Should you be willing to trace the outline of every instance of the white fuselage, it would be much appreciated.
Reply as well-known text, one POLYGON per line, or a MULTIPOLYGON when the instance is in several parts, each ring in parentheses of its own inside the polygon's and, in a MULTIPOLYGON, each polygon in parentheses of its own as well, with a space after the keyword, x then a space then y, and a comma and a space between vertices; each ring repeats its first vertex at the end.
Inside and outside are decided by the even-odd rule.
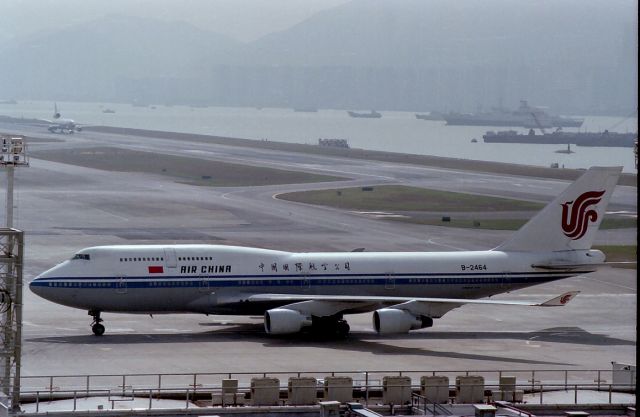
POLYGON ((57 119, 49 125, 48 130, 53 133, 59 132, 61 133, 72 132, 79 129, 78 125, 72 119, 62 118, 57 119))
MULTIPOLYGON (((73 259, 63 262, 35 278, 30 285, 33 292, 53 302, 81 309, 108 312, 151 313, 261 314, 267 309, 287 304, 287 301, 256 302, 247 300, 250 296, 258 294, 348 295, 402 297, 480 298, 592 271, 593 267, 570 270, 553 270, 536 268, 531 265, 550 263, 560 257, 558 253, 505 252, 497 251, 453 252, 387 252, 293 253, 253 248, 211 245, 149 245, 145 246, 108 246, 88 248, 77 253, 73 259)), ((568 252, 563 260, 576 254, 568 252)))

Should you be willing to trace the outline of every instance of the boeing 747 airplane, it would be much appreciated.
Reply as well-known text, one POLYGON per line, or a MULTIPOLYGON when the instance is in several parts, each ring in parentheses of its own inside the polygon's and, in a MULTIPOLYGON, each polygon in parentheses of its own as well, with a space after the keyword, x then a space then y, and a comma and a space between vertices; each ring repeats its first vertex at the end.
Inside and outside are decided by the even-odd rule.
POLYGON ((590 169, 505 242, 492 250, 448 252, 383 252, 295 253, 246 247, 211 245, 137 245, 92 247, 80 250, 71 258, 36 277, 30 284, 31 291, 53 302, 88 311, 93 318, 92 331, 96 336, 105 333, 101 312, 153 314, 167 313, 240 314, 263 314, 265 330, 270 334, 290 334, 306 329, 343 336, 350 331, 344 315, 372 311, 373 327, 380 334, 401 333, 432 326, 434 320, 465 304, 529 306, 563 306, 579 292, 568 292, 543 303, 488 300, 486 297, 595 271, 605 260, 604 254, 591 246, 622 169, 594 167, 590 169))

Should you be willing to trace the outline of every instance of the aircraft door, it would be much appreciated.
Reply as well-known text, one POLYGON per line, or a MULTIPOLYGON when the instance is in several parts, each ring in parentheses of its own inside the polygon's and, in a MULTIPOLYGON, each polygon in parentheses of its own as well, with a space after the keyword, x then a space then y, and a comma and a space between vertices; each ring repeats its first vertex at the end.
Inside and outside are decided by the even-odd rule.
POLYGON ((385 281, 385 289, 390 290, 394 290, 395 288, 395 279, 393 275, 391 274, 387 274, 385 281))
POLYGON ((164 248, 164 260, 166 267, 171 268, 176 268, 177 266, 177 257, 174 248, 164 248))
POLYGON ((304 276, 301 282, 302 288, 304 290, 310 290, 311 284, 310 280, 308 276, 304 276))
POLYGON ((126 294, 128 291, 127 283, 126 280, 126 276, 121 276, 118 281, 116 285, 116 293, 121 294, 126 294))
POLYGON ((209 282, 206 278, 207 277, 202 277, 199 286, 199 291, 202 292, 207 293, 210 291, 209 282))
POLYGON ((499 277, 499 289, 504 290, 510 287, 509 280, 509 275, 505 272, 503 272, 499 277))

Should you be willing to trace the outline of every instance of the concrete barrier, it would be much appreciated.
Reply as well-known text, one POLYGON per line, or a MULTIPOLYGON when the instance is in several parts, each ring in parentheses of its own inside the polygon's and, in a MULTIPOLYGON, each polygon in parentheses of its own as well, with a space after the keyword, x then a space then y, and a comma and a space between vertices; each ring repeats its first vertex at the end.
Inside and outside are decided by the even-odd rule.
POLYGON ((310 377, 291 377, 288 381, 288 405, 312 405, 318 403, 317 394, 317 379, 310 377))
POLYGON ((425 397, 428 402, 440 404, 444 404, 448 402, 449 398, 449 378, 446 376, 422 376, 420 380, 421 390, 421 395, 425 397))
POLYGON ((405 405, 411 402, 411 378, 407 376, 383 376, 383 404, 405 405))
POLYGON ((269 406, 278 405, 279 401, 279 391, 280 393, 279 379, 266 377, 267 378, 251 378, 251 405, 258 406, 269 406))
POLYGON ((351 377, 337 376, 325 377, 324 384, 324 399, 327 401, 338 401, 342 403, 353 401, 353 382, 351 377))

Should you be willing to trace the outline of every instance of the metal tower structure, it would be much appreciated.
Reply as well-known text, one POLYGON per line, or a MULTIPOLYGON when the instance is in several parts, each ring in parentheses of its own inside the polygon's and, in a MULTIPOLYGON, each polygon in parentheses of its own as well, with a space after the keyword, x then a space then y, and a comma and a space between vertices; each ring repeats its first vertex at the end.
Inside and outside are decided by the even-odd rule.
POLYGON ((22 300, 23 278, 23 248, 24 240, 22 231, 2 228, 0 232, 0 327, 1 325, 0 337, 2 344, 0 360, 0 366, 3 370, 0 374, 0 400, 11 413, 19 412, 20 394, 20 376, 22 329, 22 300))
POLYGON ((7 173, 6 218, 6 228, 0 229, 0 337, 1 343, 0 368, 0 407, 5 408, 12 414, 20 412, 20 377, 22 330, 22 306, 24 237, 23 232, 12 228, 14 202, 13 198, 14 180, 14 169, 19 166, 28 166, 25 137, 17 135, 0 135, 0 168, 5 169, 7 173))

